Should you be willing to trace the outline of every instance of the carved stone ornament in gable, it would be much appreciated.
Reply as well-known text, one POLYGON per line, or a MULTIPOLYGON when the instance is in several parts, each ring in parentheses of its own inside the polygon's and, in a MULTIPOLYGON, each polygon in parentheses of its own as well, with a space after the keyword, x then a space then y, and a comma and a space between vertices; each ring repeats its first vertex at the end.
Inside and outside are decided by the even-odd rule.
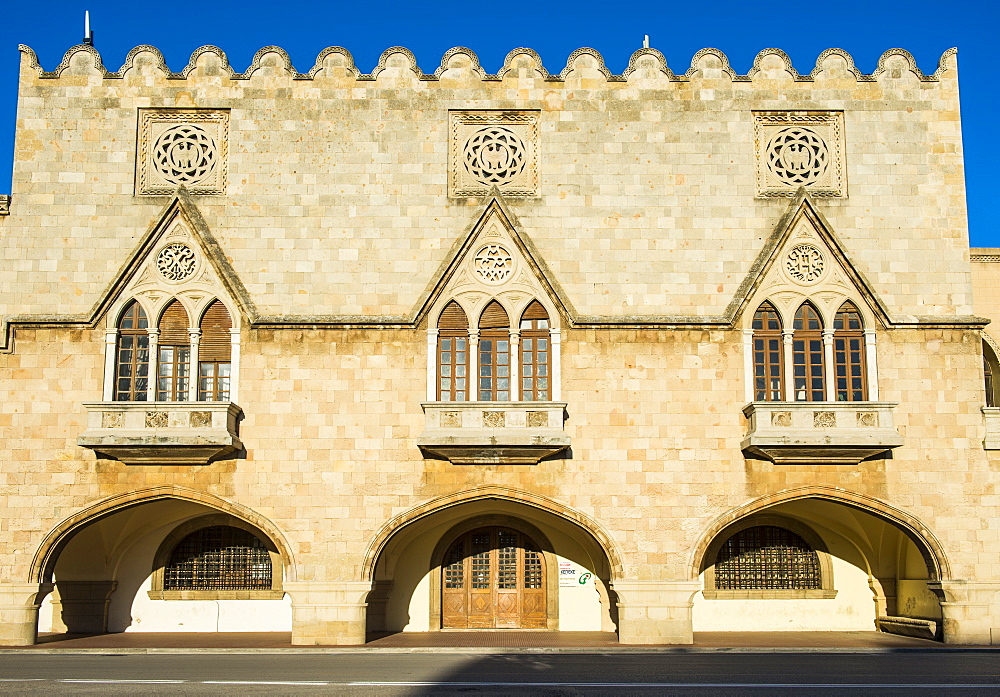
POLYGON ((162 195, 172 193, 182 185, 192 194, 225 194, 227 167, 228 130, 229 110, 181 109, 140 109, 136 172, 136 192, 141 195, 162 195))
POLYGON ((453 111, 449 113, 449 197, 466 197, 487 195, 495 186, 506 198, 529 198, 538 196, 538 133, 539 111, 501 111, 479 110, 475 111, 453 111))
POLYGON ((754 112, 754 122, 757 192, 758 197, 793 197, 800 187, 805 187, 811 196, 819 198, 847 198, 843 113, 834 111, 803 111, 799 112, 754 112))
POLYGON ((122 294, 122 298, 145 297, 150 306, 156 306, 174 297, 187 299, 192 307, 201 305, 204 300, 217 297, 223 298, 227 295, 223 286, 216 276, 190 231, 180 221, 175 221, 144 259, 140 260, 136 273, 122 294))

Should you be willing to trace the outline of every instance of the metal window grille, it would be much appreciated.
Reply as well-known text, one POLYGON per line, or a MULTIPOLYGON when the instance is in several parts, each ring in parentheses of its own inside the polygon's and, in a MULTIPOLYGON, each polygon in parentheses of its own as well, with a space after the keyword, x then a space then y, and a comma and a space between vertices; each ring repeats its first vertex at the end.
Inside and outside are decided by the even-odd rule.
POLYGON ((821 589, 821 577, 818 556, 813 548, 800 537, 788 530, 774 526, 754 526, 741 531, 726 540, 718 554, 715 566, 715 588, 722 589, 754 590, 791 589, 821 589))
POLYGON ((272 569, 270 555, 259 538, 247 531, 229 526, 213 526, 200 529, 182 539, 172 552, 164 574, 164 590, 266 590, 272 588, 272 569))
POLYGON ((445 588, 464 588, 464 582, 465 539, 462 538, 453 545, 447 556, 445 567, 445 588))
POLYGON ((542 561, 540 552, 530 543, 526 541, 524 545, 524 588, 529 589, 535 589, 543 587, 542 561))

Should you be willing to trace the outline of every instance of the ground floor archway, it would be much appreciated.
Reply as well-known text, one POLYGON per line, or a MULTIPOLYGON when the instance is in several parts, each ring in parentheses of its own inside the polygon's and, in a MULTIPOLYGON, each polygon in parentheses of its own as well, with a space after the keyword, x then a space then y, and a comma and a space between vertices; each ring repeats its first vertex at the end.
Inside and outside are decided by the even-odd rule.
POLYGON ((704 589, 693 598, 693 631, 867 630, 880 629, 927 637, 942 637, 942 610, 939 584, 941 569, 948 567, 935 540, 915 523, 850 499, 805 492, 744 509, 740 514, 722 518, 699 547, 698 573, 704 589))
POLYGON ((510 499, 473 496, 438 507, 397 526, 382 541, 372 563, 373 589, 369 595, 366 622, 369 632, 419 632, 455 629, 539 629, 580 631, 615 631, 618 605, 610 586, 613 569, 606 550, 585 528, 551 510, 510 499))
POLYGON ((43 600, 37 617, 39 633, 291 631, 291 606, 282 588, 288 567, 284 544, 258 516, 242 516, 240 507, 225 502, 220 506, 210 505, 214 498, 206 495, 188 497, 178 491, 139 492, 100 503, 62 522, 45 540, 35 558, 35 572, 43 583, 52 583, 52 592, 43 600))

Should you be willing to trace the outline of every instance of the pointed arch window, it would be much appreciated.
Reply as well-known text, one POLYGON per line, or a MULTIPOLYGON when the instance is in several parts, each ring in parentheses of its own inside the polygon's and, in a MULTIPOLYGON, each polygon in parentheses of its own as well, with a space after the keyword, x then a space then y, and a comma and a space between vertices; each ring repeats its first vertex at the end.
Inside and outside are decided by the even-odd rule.
POLYGON ((439 317, 437 345, 437 371, 438 399, 442 401, 468 401, 469 357, 469 323, 465 312, 457 302, 450 301, 439 317))
POLYGON ((520 399, 524 401, 547 401, 551 399, 551 364, 549 320, 547 311, 537 300, 533 300, 523 312, 519 326, 520 332, 520 356, 519 373, 521 384, 520 399))
POLYGON ((161 316, 159 324, 159 334, 157 348, 157 378, 156 401, 188 401, 190 377, 191 350, 188 314, 178 300, 172 300, 161 316))
POLYGON ((868 397, 864 328, 861 314, 856 306, 847 300, 839 309, 834 320, 834 388, 836 401, 866 401, 868 397))
POLYGON ((198 361, 198 401, 229 401, 230 395, 232 340, 232 324, 231 317, 225 306, 220 301, 216 300, 211 303, 202 316, 199 327, 201 332, 198 361))
POLYGON ((510 401, 510 321, 506 310, 494 299, 485 308, 480 318, 479 327, 478 358, 478 401, 510 401))
POLYGON ((813 402, 825 401, 825 367, 823 333, 823 325, 818 310, 808 301, 801 305, 795 314, 793 328, 793 380, 794 400, 813 402))
POLYGON ((113 400, 118 401, 147 401, 149 366, 149 348, 148 319, 142 307, 134 299, 122 313, 117 326, 117 332, 114 387, 113 400))
POLYGON ((1000 406, 1000 364, 996 354, 988 343, 984 341, 983 346, 984 371, 986 403, 986 407, 995 407, 1000 406))
POLYGON ((765 302, 759 307, 754 316, 752 327, 753 331, 754 392, 754 401, 784 401, 782 324, 778 312, 770 302, 765 302))

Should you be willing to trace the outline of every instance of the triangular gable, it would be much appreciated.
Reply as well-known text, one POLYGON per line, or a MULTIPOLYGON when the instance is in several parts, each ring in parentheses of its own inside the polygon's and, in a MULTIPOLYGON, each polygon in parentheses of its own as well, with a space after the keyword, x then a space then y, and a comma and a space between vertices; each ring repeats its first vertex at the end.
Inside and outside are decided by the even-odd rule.
POLYGON ((805 189, 800 189, 774 230, 727 310, 734 323, 750 308, 755 308, 766 299, 788 308, 796 307, 806 298, 834 310, 845 300, 850 300, 886 327, 894 323, 885 305, 851 259, 826 219, 817 209, 805 189))
POLYGON ((415 314, 418 321, 439 310, 452 298, 461 298, 461 304, 468 310, 480 312, 490 298, 499 298, 507 308, 522 309, 534 297, 567 320, 575 316, 575 312, 531 241, 507 206, 498 190, 494 188, 477 217, 452 247, 417 307, 415 314))
POLYGON ((198 306, 213 296, 231 300, 244 318, 251 322, 256 318, 257 312, 246 291, 188 194, 182 187, 156 218, 95 305, 90 317, 95 321, 111 309, 135 296, 146 296, 153 306, 171 297, 183 298, 190 307, 198 306), (171 260, 170 251, 182 250, 183 256, 176 260, 171 260))

